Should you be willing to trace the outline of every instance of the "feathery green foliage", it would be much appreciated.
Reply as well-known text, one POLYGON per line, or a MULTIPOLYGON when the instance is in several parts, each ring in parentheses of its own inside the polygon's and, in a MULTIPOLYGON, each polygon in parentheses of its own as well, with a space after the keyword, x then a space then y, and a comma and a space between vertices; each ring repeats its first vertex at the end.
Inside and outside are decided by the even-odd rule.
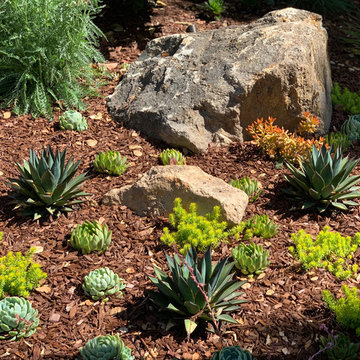
POLYGON ((82 252, 82 254, 88 254, 94 251, 101 253, 105 252, 110 244, 111 240, 111 232, 106 224, 102 225, 98 222, 95 219, 93 223, 86 221, 82 224, 77 226, 74 230, 71 231, 71 236, 69 240, 69 244, 74 248, 82 252))
POLYGON ((335 82, 331 94, 332 101, 334 105, 341 105, 343 108, 343 110, 348 111, 352 114, 360 114, 360 92, 356 93, 357 92, 352 92, 347 88, 341 89, 339 83, 335 82))
POLYGON ((79 349, 81 356, 83 360, 132 360, 135 358, 131 354, 131 349, 125 346, 122 340, 121 341, 118 334, 113 335, 109 335, 103 336, 99 336, 95 338, 88 341, 84 346, 79 349))
POLYGON ((12 341, 13 340, 18 340, 24 337, 28 337, 35 333, 36 329, 39 324, 38 311, 32 308, 31 303, 23 298, 19 297, 7 297, 0 301, 0 340, 4 339, 12 341))
POLYGON ((9 195, 13 198, 12 202, 16 204, 15 209, 22 209, 22 216, 28 216, 32 215, 35 220, 43 216, 54 215, 60 215, 60 212, 68 212, 72 211, 72 206, 84 202, 78 197, 90 195, 81 191, 80 186, 86 179, 86 174, 82 174, 78 176, 74 177, 80 162, 73 162, 71 158, 65 164, 66 150, 61 153, 58 149, 55 154, 49 146, 43 150, 39 159, 34 150, 30 149, 30 159, 24 161, 23 165, 16 163, 17 168, 19 172, 19 178, 9 178, 7 183, 15 192, 9 195))
POLYGON ((335 313, 337 322, 341 325, 347 328, 355 329, 357 336, 360 336, 360 290, 355 287, 350 288, 345 284, 342 289, 344 296, 337 300, 331 292, 327 290, 323 290, 323 299, 328 305, 330 309, 335 313))
POLYGON ((360 233, 356 233, 353 238, 340 236, 342 234, 335 232, 331 232, 328 226, 325 226, 319 233, 315 240, 312 239, 311 235, 302 230, 297 233, 292 234, 291 237, 296 248, 292 247, 289 248, 296 258, 300 260, 305 270, 309 270, 313 268, 324 268, 333 273, 337 278, 344 279, 349 278, 352 274, 356 275, 358 268, 358 264, 350 265, 347 263, 351 260, 360 243, 360 233))
POLYGON ((0 258, 0 298, 4 298, 6 294, 17 296, 27 297, 29 295, 29 291, 37 287, 40 281, 48 276, 48 275, 40 270, 41 265, 33 262, 33 257, 35 248, 31 248, 25 256, 18 252, 16 253, 10 252, 5 256, 0 258))
POLYGON ((289 195, 291 200, 303 203, 303 208, 307 209, 311 207, 316 207, 319 212, 324 212, 330 205, 341 210, 347 210, 349 206, 356 206, 360 204, 351 200, 360 196, 359 186, 355 186, 360 180, 360 175, 349 176, 359 161, 359 159, 354 160, 347 157, 343 157, 341 148, 339 147, 335 150, 332 148, 328 150, 324 144, 319 151, 314 145, 311 153, 309 152, 308 160, 303 159, 300 165, 300 169, 289 163, 285 164, 294 176, 289 176, 285 175, 285 179, 291 184, 292 189, 284 189, 284 192, 289 195))
POLYGON ((231 180, 230 183, 233 187, 237 188, 245 192, 249 197, 249 201, 250 203, 256 200, 261 194, 263 192, 261 184, 256 180, 248 177, 244 177, 240 179, 231 180))
POLYGON ((108 150, 106 153, 100 152, 97 154, 93 163, 95 170, 100 173, 105 173, 113 175, 120 175, 125 172, 130 165, 126 163, 128 157, 122 157, 120 153, 117 151, 108 150))
POLYGON ((34 116, 42 115, 48 117, 52 116, 52 103, 55 101, 67 108, 74 106, 80 109, 84 108, 81 98, 85 94, 93 92, 89 87, 93 78, 89 64, 93 61, 102 62, 103 58, 96 48, 98 37, 103 35, 100 29, 93 23, 92 19, 101 9, 100 0, 79 1, 75 0, 1 0, 0 5, 0 103, 2 107, 13 106, 13 111, 20 114, 25 113, 30 113, 34 116))
POLYGON ((246 301, 236 298, 243 293, 236 291, 246 282, 239 282, 233 279, 235 273, 230 273, 235 263, 227 263, 228 259, 223 260, 212 264, 210 247, 206 252, 200 261, 193 246, 186 255, 185 259, 181 260, 177 254, 173 258, 168 255, 166 255, 171 274, 171 277, 157 267, 153 267, 157 278, 150 277, 150 280, 155 284, 159 292, 150 292, 150 298, 159 310, 158 314, 170 319, 168 326, 176 325, 177 322, 183 319, 188 335, 196 329, 198 319, 209 321, 224 321, 235 323, 237 322, 227 313, 238 309, 240 304, 246 301))

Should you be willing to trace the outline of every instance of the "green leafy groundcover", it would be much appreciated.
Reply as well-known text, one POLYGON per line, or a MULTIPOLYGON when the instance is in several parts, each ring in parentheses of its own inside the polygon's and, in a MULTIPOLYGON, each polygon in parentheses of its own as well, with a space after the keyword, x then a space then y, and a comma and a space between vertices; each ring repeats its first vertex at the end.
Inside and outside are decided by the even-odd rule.
POLYGON ((13 106, 13 112, 21 114, 30 112, 34 116, 43 115, 51 118, 53 101, 57 101, 68 109, 74 106, 80 109, 85 107, 81 100, 83 95, 89 92, 89 85, 93 76, 89 64, 93 61, 103 61, 103 57, 96 48, 98 37, 103 35, 99 28, 91 20, 101 9, 99 0, 80 1, 76 0, 1 0, 0 5, 0 103, 1 107, 13 106))

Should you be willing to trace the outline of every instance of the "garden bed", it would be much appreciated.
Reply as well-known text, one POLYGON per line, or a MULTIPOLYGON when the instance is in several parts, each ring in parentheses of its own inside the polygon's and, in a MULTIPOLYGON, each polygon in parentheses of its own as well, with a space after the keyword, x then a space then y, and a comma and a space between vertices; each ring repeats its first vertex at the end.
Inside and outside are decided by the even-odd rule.
MULTIPOLYGON (((39 312, 40 326, 34 335, 19 342, 0 341, 0 359, 72 359, 78 356, 78 349, 93 337, 117 332, 137 359, 209 359, 215 351, 225 345, 237 345, 250 350, 257 359, 306 359, 319 350, 319 327, 323 322, 330 328, 339 329, 321 297, 323 288, 339 294, 342 284, 359 285, 355 279, 340 281, 326 270, 304 271, 289 252, 291 234, 301 229, 315 236, 326 224, 343 235, 352 235, 360 229, 360 210, 357 206, 346 212, 335 211, 324 216, 297 210, 292 202, 283 195, 285 168, 280 169, 251 143, 209 148, 206 154, 187 156, 187 165, 197 165, 206 172, 227 182, 236 177, 251 176, 261 181, 264 191, 261 197, 247 207, 245 219, 257 214, 266 214, 280 226, 278 234, 269 240, 254 239, 269 251, 271 263, 264 274, 248 281, 243 287, 245 303, 233 316, 238 324, 222 324, 223 339, 201 327, 192 334, 190 341, 186 341, 186 332, 180 327, 165 332, 164 325, 149 307, 148 291, 154 288, 148 277, 154 275, 153 265, 166 266, 165 252, 173 252, 159 240, 163 227, 167 225, 167 219, 155 217, 139 217, 124 206, 108 207, 100 204, 101 197, 111 189, 130 184, 153 166, 159 164, 159 155, 165 144, 149 142, 132 130, 125 129, 111 119, 107 113, 104 96, 111 94, 118 80, 111 80, 101 91, 102 97, 87 99, 88 109, 82 112, 87 119, 89 128, 82 133, 59 130, 56 113, 54 123, 42 118, 34 120, 28 116, 9 116, 9 109, 0 113, 0 139, 1 143, 0 172, 2 180, 17 175, 14 164, 28 158, 30 148, 38 151, 48 145, 64 149, 76 160, 81 160, 79 172, 88 171, 89 177, 82 189, 92 194, 75 212, 51 221, 33 221, 16 217, 9 202, 9 187, 0 182, 0 230, 4 232, 0 253, 3 257, 9 250, 25 252, 32 246, 37 246, 36 261, 41 263, 48 277, 39 288, 33 291, 28 299, 39 312), (107 223, 113 233, 112 242, 105 254, 81 255, 66 244, 71 230, 76 224, 97 219, 107 223), (127 286, 121 298, 112 297, 105 303, 91 301, 84 295, 81 286, 84 276, 96 268, 108 267, 125 279, 127 286), (91 165, 97 152, 117 149, 132 164, 125 173, 118 177, 95 174, 91 165)), ((108 35, 110 42, 100 45, 112 72, 122 72, 121 63, 134 61, 151 38, 185 31, 187 25, 195 23, 198 31, 247 22, 263 15, 239 12, 234 19, 224 15, 220 21, 211 22, 197 18, 198 12, 191 1, 165 0, 163 6, 156 7, 149 19, 129 24, 122 22, 124 31, 117 32, 112 30, 124 17, 110 16, 110 11, 98 20, 100 26, 108 35)), ((349 71, 349 67, 360 67, 360 60, 344 50, 344 44, 338 40, 344 18, 333 21, 326 20, 325 25, 330 35, 329 48, 333 79, 353 91, 359 91, 359 71, 349 71)), ((215 258, 229 256, 232 244, 225 244, 215 250, 215 258)), ((335 109, 332 126, 339 126, 347 116, 342 111, 335 109)), ((352 156, 359 156, 359 147, 355 145, 350 152, 352 156)), ((360 174, 360 165, 353 173, 360 174)), ((359 252, 355 254, 358 264, 360 256, 359 252)))

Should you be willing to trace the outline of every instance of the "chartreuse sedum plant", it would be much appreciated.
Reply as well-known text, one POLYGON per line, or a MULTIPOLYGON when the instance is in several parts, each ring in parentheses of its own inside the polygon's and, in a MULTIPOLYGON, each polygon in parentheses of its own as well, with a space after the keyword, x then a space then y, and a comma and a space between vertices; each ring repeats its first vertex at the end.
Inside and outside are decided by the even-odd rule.
POLYGON ((222 241, 226 241, 231 236, 238 237, 244 228, 244 224, 228 229, 228 224, 224 221, 220 221, 220 207, 214 206, 213 211, 205 216, 197 215, 197 207, 195 203, 191 203, 188 211, 182 207, 181 198, 175 198, 173 212, 169 216, 169 222, 176 231, 171 233, 168 227, 163 228, 163 233, 160 239, 167 245, 175 244, 180 248, 180 252, 184 255, 193 246, 199 251, 203 251, 210 246, 217 247, 222 241))
POLYGON ((135 358, 131 354, 131 349, 125 346, 122 340, 121 341, 118 334, 113 335, 107 334, 109 335, 95 337, 87 342, 84 347, 82 347, 79 349, 82 360, 132 360, 135 358))
POLYGON ((103 302, 108 300, 108 296, 116 294, 118 297, 122 296, 121 290, 127 286, 123 282, 123 280, 118 275, 108 268, 104 267, 92 271, 86 276, 82 285, 84 291, 86 295, 90 297, 94 300, 102 299, 103 302))
POLYGON ((117 151, 108 150, 106 153, 100 152, 97 154, 93 163, 95 170, 100 173, 105 173, 113 175, 120 175, 125 172, 130 165, 126 163, 128 157, 122 157, 120 153, 117 151))
POLYGON ((354 141, 359 141, 360 139, 360 115, 352 115, 345 121, 341 127, 341 131, 343 134, 348 136, 349 140, 354 141))
POLYGON ((335 149, 339 147, 344 151, 342 152, 346 152, 351 145, 352 143, 347 134, 342 132, 332 132, 325 136, 326 143, 328 143, 330 147, 332 147, 335 149))
POLYGON ((249 198, 249 202, 254 202, 261 194, 263 192, 261 183, 254 179, 252 179, 248 177, 244 177, 240 179, 231 180, 230 183, 233 187, 237 188, 243 191, 247 194, 249 198))
POLYGON ((239 346, 227 346, 229 347, 225 347, 218 351, 214 354, 211 360, 255 360, 257 359, 253 358, 250 352, 246 350, 244 350, 239 346))
POLYGON ((5 256, 0 258, 0 299, 4 297, 7 294, 17 296, 27 297, 30 291, 38 286, 40 281, 48 276, 48 275, 40 270, 41 264, 34 263, 33 256, 36 248, 31 248, 25 256, 18 252, 16 253, 10 252, 5 256))
POLYGON ((239 269, 244 275, 261 274, 266 268, 270 263, 268 259, 269 254, 267 250, 264 250, 262 246, 251 242, 248 246, 242 243, 236 247, 232 251, 232 255, 235 261, 235 267, 239 269))
POLYGON ((328 305, 331 311, 335 312, 336 320, 338 323, 346 328, 353 329, 356 331, 356 335, 360 337, 360 290, 355 287, 349 288, 346 284, 342 288, 343 294, 345 295, 337 300, 333 294, 330 291, 326 290, 323 291, 323 299, 328 305))
POLYGON ((352 92, 347 88, 346 87, 342 90, 340 86, 336 81, 332 90, 331 96, 333 104, 342 106, 343 110, 348 111, 352 114, 360 114, 360 93, 352 92))
POLYGON ((84 107, 82 100, 83 95, 94 93, 89 84, 94 83, 90 66, 91 62, 104 62, 103 57, 97 49, 97 38, 103 35, 101 31, 92 21, 95 15, 100 12, 100 1, 56 0, 8 0, 0 2, 0 102, 3 107, 12 106, 15 113, 30 113, 34 116, 42 115, 52 117, 52 103, 57 102, 59 106, 69 108, 73 106, 80 109, 84 107))
POLYGON ((256 214, 254 217, 244 222, 245 229, 246 229, 245 233, 243 237, 245 239, 249 239, 254 236, 261 237, 265 239, 271 238, 277 234, 279 226, 265 214, 261 215, 256 214))
POLYGON ((38 311, 32 308, 31 303, 23 298, 19 297, 8 297, 0 301, 0 339, 11 340, 18 340, 24 337, 28 337, 35 333, 36 329, 39 324, 38 311))
POLYGON ((64 130, 75 130, 81 132, 87 129, 88 125, 86 120, 78 111, 72 110, 67 110, 60 116, 59 121, 60 128, 64 130))
POLYGON ((72 206, 84 202, 78 198, 90 195, 81 191, 80 186, 86 179, 86 174, 82 174, 78 176, 74 177, 79 165, 80 161, 73 162, 71 158, 65 163, 66 151, 61 152, 57 149, 55 155, 49 145, 47 148, 43 149, 40 157, 38 158, 34 150, 30 149, 30 159, 24 161, 23 165, 16 163, 19 174, 19 178, 10 178, 8 183, 15 192, 9 195, 13 198, 12 203, 16 204, 15 209, 20 209, 23 216, 33 216, 34 221, 43 216, 54 215, 58 215, 62 212, 69 212, 73 210, 72 206))
POLYGON ((108 228, 107 224, 101 224, 95 220, 93 223, 86 221, 82 224, 78 225, 76 228, 71 231, 71 236, 69 240, 69 243, 73 248, 82 252, 82 254, 88 254, 94 251, 101 253, 105 252, 111 242, 111 232, 108 228))
POLYGON ((355 186, 360 180, 360 175, 349 176, 351 172, 355 167, 359 160, 354 160, 347 157, 343 157, 341 148, 339 146, 336 150, 328 149, 324 145, 319 151, 314 145, 311 153, 309 152, 308 160, 304 159, 300 164, 300 169, 289 163, 286 164, 293 176, 285 176, 286 180, 292 185, 292 189, 284 190, 289 196, 291 200, 303 203, 303 208, 307 209, 315 206, 319 212, 323 212, 330 206, 334 207, 341 210, 347 210, 349 206, 359 205, 358 203, 351 200, 360 196, 359 186, 355 186))
POLYGON ((185 163, 185 158, 181 152, 175 149, 166 149, 165 151, 164 149, 160 155, 160 158, 163 165, 184 165, 185 163))
POLYGON ((360 243, 360 233, 356 233, 353 238, 341 236, 340 233, 330 231, 329 227, 325 226, 319 233, 315 240, 312 239, 311 235, 302 230, 297 233, 292 234, 291 237, 295 247, 290 247, 289 249, 299 261, 300 260, 305 270, 309 270, 313 268, 324 268, 333 273, 338 279, 345 279, 357 274, 358 268, 357 264, 350 265, 355 252, 358 248, 360 243))
POLYGON ((200 261, 194 248, 191 248, 183 260, 176 254, 172 257, 166 255, 171 276, 158 268, 154 267, 156 277, 150 277, 150 280, 155 284, 159 291, 150 293, 150 297, 162 316, 169 319, 168 327, 176 325, 177 321, 184 321, 185 327, 188 335, 194 331, 197 325, 199 320, 203 320, 217 322, 223 321, 237 323, 228 313, 238 309, 240 304, 245 301, 237 298, 243 293, 236 291, 245 283, 233 280, 234 273, 230 273, 235 263, 228 263, 228 259, 217 262, 213 264, 211 260, 211 251, 209 247, 200 261))

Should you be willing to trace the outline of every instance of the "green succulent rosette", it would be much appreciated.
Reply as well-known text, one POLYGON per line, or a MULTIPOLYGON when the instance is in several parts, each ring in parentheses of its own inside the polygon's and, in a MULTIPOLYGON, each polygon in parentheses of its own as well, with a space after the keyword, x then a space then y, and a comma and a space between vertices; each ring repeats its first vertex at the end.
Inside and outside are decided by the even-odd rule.
POLYGON ((83 360, 132 360, 135 358, 131 354, 131 349, 125 346, 123 342, 120 339, 118 334, 114 335, 108 335, 103 336, 99 336, 95 338, 88 341, 85 346, 80 348, 80 355, 83 360))
POLYGON ((105 252, 111 242, 111 232, 106 224, 101 225, 100 223, 95 220, 93 223, 86 221, 82 224, 77 226, 74 230, 71 231, 71 236, 69 240, 69 243, 73 248, 82 252, 82 254, 88 254, 94 251, 101 253, 105 252))
POLYGON ((17 297, 8 297, 0 301, 0 339, 13 340, 18 340, 24 337, 28 337, 35 333, 36 329, 39 324, 38 311, 32 308, 31 303, 23 298, 17 297))
POLYGON ((181 152, 177 150, 173 149, 166 149, 160 154, 160 158, 164 166, 165 165, 184 165, 185 163, 185 158, 181 152))
POLYGON ((246 350, 245 351, 239 346, 230 346, 224 348, 220 350, 215 353, 211 360, 255 360, 257 359, 253 358, 250 352, 246 350))
POLYGON ((63 130, 75 130, 81 132, 87 129, 88 125, 86 119, 77 111, 73 110, 69 110, 64 112, 62 116, 60 116, 59 120, 60 128, 63 130))
POLYGON ((130 165, 126 163, 128 157, 122 157, 120 153, 116 151, 109 150, 107 153, 100 152, 97 154, 93 163, 95 170, 100 173, 105 173, 113 175, 120 175, 125 172, 130 165))
POLYGON ((121 297, 122 293, 121 290, 127 286, 122 282, 125 281, 118 276, 118 275, 108 268, 104 267, 91 271, 89 275, 85 276, 82 286, 85 293, 94 300, 104 299, 102 301, 106 301, 108 296, 115 294, 121 297))

